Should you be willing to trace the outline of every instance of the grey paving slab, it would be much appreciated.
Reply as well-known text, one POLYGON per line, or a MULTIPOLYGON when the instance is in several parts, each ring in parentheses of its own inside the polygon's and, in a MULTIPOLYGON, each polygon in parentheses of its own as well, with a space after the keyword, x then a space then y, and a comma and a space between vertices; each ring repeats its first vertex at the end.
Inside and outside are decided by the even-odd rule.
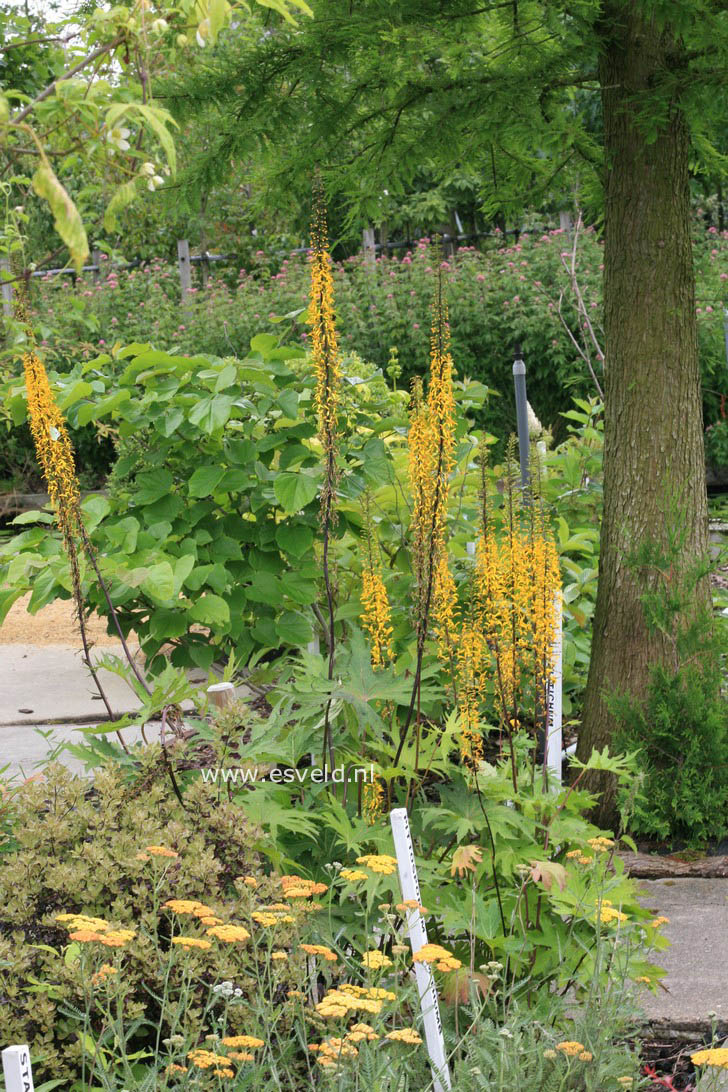
MULTIPOLYGON (((76 647, 58 645, 38 646, 18 644, 0 645, 0 725, 23 723, 47 724, 60 720, 72 721, 103 716, 103 703, 99 699, 92 679, 76 647)), ((139 700, 124 680, 102 668, 98 674, 115 713, 132 712, 139 708, 139 700)))
MULTIPOLYGON (((89 728, 87 724, 32 725, 27 724, 0 725, 0 778, 12 781, 29 778, 39 773, 58 745, 68 743, 77 744, 85 742, 84 728, 89 728)), ((76 772, 83 772, 83 762, 67 751, 61 750, 56 760, 76 772)), ((123 730, 124 741, 130 746, 142 741, 140 730, 132 727, 123 730)), ((161 725, 155 722, 146 725, 145 734, 148 742, 159 741, 161 725)), ((115 740, 113 732, 109 738, 115 740)))
POLYGON ((660 989, 655 995, 645 990, 640 999, 651 1022, 676 1030, 707 1029, 710 1024, 709 1013, 715 1013, 723 1030, 728 1026, 728 879, 703 879, 684 878, 639 881, 643 894, 642 903, 657 914, 670 918, 662 930, 672 946, 656 955, 655 961, 667 971, 662 981, 666 989, 660 989))

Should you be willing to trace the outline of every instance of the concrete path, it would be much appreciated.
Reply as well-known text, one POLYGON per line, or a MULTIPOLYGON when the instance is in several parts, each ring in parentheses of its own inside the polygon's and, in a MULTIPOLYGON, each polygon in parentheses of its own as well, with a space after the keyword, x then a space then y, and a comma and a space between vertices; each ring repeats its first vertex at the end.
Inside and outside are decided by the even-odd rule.
MULTIPOLYGON (((53 750, 56 743, 84 741, 82 728, 105 720, 105 708, 76 647, 58 644, 39 646, 28 644, 0 644, 0 775, 7 777, 31 776, 53 750)), ((101 668, 98 676, 116 714, 134 713, 141 705, 133 691, 123 679, 101 668)), ((66 752, 59 755, 59 760, 73 769, 82 770, 81 761, 66 752)), ((138 729, 129 728, 124 730, 125 742, 132 743, 142 738, 138 729)), ((159 725, 151 724, 145 731, 148 740, 159 739, 159 725)), ((206 673, 190 672, 191 681, 204 684, 206 673)), ((118 652, 115 647, 104 652, 118 652)), ((102 653, 92 654, 96 660, 102 653)))
MULTIPOLYGON (((72 646, 54 645, 39 647, 28 644, 0 645, 0 727, 11 724, 47 724, 63 720, 103 718, 105 709, 78 649, 72 646)), ((137 697, 124 680, 101 668, 98 676, 115 713, 122 714, 136 711, 140 706, 137 697)), ((92 657, 97 661, 99 657, 92 652, 92 657)))
POLYGON ((662 930, 672 945, 652 958, 668 972, 662 981, 667 990, 659 988, 657 995, 645 990, 640 999, 653 1027, 701 1035, 711 1027, 709 1013, 716 1013, 724 1037, 728 1029, 728 879, 666 879, 650 881, 637 881, 644 893, 643 904, 655 913, 670 918, 662 930))

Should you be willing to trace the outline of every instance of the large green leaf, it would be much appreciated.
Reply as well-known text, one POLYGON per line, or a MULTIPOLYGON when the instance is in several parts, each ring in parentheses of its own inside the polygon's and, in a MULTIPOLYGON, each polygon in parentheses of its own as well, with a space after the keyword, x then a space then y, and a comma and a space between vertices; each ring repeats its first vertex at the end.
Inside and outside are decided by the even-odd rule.
POLYGON ((286 472, 278 475, 274 482, 274 488, 275 496, 286 513, 296 513, 308 505, 317 496, 319 487, 318 476, 313 477, 304 471, 297 473, 286 472))
POLYGON ((190 620, 212 627, 225 626, 230 622, 230 614, 228 604, 221 597, 214 594, 207 594, 197 599, 190 610, 190 620))
POLYGON ((225 425, 229 418, 234 399, 230 396, 217 394, 199 400, 189 413, 189 419, 191 423, 200 427, 206 432, 210 434, 225 425))
POLYGON ((206 465, 196 469, 190 478, 188 488, 191 496, 199 498, 211 496, 225 473, 224 468, 218 465, 206 465))
POLYGON ((314 536, 312 528, 299 523, 285 522, 277 526, 275 535, 278 546, 286 553, 297 559, 302 557, 312 549, 314 536))

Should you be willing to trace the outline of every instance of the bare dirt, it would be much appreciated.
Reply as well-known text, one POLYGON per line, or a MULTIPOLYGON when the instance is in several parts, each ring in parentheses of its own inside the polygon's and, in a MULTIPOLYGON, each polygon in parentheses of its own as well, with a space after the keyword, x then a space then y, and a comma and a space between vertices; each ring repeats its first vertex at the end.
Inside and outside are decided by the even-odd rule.
MULTIPOLYGON (((55 600, 34 615, 28 613, 27 606, 30 598, 30 593, 16 601, 0 627, 0 644, 31 644, 35 646, 60 645, 80 646, 81 641, 72 600, 55 600)), ((88 638, 96 647, 119 645, 118 635, 107 633, 105 620, 93 613, 87 620, 88 638)), ((131 633, 130 640, 137 644, 135 636, 131 633)))

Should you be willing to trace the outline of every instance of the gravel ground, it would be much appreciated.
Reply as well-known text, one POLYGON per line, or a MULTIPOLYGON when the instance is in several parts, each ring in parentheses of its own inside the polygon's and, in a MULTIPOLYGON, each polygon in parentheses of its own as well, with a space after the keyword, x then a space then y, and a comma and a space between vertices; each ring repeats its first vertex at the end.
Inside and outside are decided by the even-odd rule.
MULTIPOLYGON (((27 613, 27 607, 30 597, 29 593, 14 603, 0 629, 0 644, 30 644, 41 647, 48 645, 67 645, 80 646, 80 637, 72 600, 56 600, 34 615, 27 613)), ((106 620, 94 614, 87 621, 88 638, 96 647, 118 645, 118 636, 106 633, 106 620)), ((136 644, 136 639, 132 633, 130 640, 136 644)))

